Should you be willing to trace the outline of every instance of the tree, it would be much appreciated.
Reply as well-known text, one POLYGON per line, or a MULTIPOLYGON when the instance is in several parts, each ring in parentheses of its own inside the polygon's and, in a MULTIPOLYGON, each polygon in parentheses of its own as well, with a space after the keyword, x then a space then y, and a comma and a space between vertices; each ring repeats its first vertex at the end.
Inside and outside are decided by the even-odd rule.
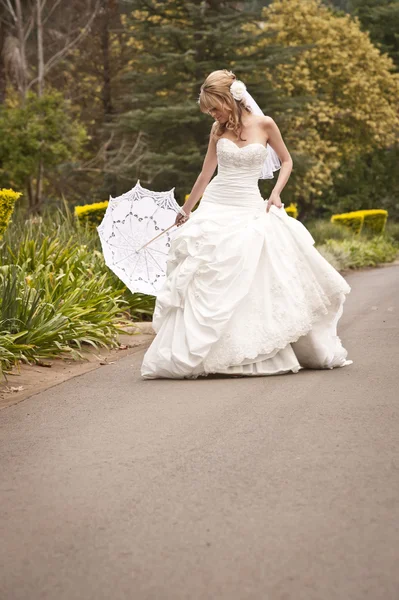
POLYGON ((127 173, 126 164, 133 170, 134 164, 145 151, 140 134, 127 136, 115 142, 115 133, 109 126, 118 116, 118 100, 124 92, 124 83, 120 77, 136 50, 127 47, 131 35, 127 32, 126 21, 123 17, 122 3, 115 0, 101 0, 100 9, 92 24, 90 33, 72 52, 63 72, 64 78, 64 85, 68 90, 69 97, 79 113, 88 130, 89 138, 85 160, 81 162, 73 180, 64 180, 63 185, 69 197, 76 197, 76 181, 82 194, 89 194, 99 198, 108 198, 109 194, 115 195, 118 190, 118 180, 120 186, 126 186, 131 180, 131 176, 127 173))
POLYGON ((357 155, 342 163, 334 176, 334 184, 323 193, 323 207, 328 208, 333 207, 334 213, 346 212, 355 210, 379 208, 388 210, 389 220, 399 220, 399 172, 397 167, 399 163, 399 143, 391 148, 383 149, 377 149, 372 152, 357 155))
POLYGON ((46 170, 49 174, 55 170, 63 163, 76 160, 86 139, 86 133, 84 128, 69 115, 70 108, 60 92, 47 92, 40 97, 32 92, 27 92, 24 105, 6 106, 0 107, 0 173, 1 187, 12 187, 18 189, 26 189, 30 209, 41 210, 31 182, 35 180, 34 174, 38 173, 42 164, 46 164, 46 170))
MULTIPOLYGON (((46 79, 56 66, 61 64, 71 51, 87 34, 100 6, 100 0, 94 4, 92 0, 87 0, 86 4, 89 14, 83 13, 83 18, 75 11, 61 11, 61 0, 0 0, 0 13, 1 25, 7 31, 3 43, 3 61, 0 65, 0 92, 4 103, 6 98, 7 84, 18 91, 21 108, 25 105, 29 93, 35 91, 39 99, 45 94, 46 79)), ((27 185, 29 192, 30 209, 37 212, 42 202, 42 195, 44 171, 47 166, 41 153, 45 143, 37 146, 37 168, 28 178, 27 185)), ((6 155, 4 164, 10 164, 6 155)), ((73 5, 78 0, 72 0, 73 5)), ((81 0, 79 4, 82 9, 81 0)))
POLYGON ((363 30, 368 31, 371 39, 382 51, 387 53, 391 56, 395 63, 397 68, 399 67, 399 0, 332 0, 332 4, 358 17, 363 30))
POLYGON ((296 199, 300 204, 302 217, 319 205, 324 189, 332 185, 334 173, 342 163, 362 154, 393 146, 398 138, 399 120, 397 110, 399 95, 399 76, 395 73, 393 61, 373 45, 367 33, 361 31, 359 21, 344 14, 336 14, 318 0, 276 0, 264 10, 265 28, 271 35, 266 43, 276 43, 291 47, 308 45, 297 56, 295 62, 280 65, 267 75, 276 87, 293 98, 306 95, 310 101, 302 108, 291 112, 288 142, 297 157, 302 157, 305 166, 295 175, 295 163, 293 182, 296 199))
POLYGON ((260 10, 248 11, 244 2, 218 1, 197 2, 178 0, 130 0, 131 13, 126 16, 126 26, 130 36, 128 41, 130 56, 122 79, 125 93, 116 104, 117 112, 122 114, 113 122, 119 141, 141 133, 146 144, 142 159, 133 169, 126 165, 131 180, 137 177, 145 184, 161 189, 176 187, 182 199, 191 188, 202 165, 212 120, 200 112, 197 103, 201 84, 211 71, 222 68, 232 69, 238 76, 243 78, 260 105, 271 110, 283 101, 277 92, 267 86, 257 67, 275 64, 283 58, 276 47, 253 48, 254 38, 261 40, 267 35, 259 26, 260 10), (247 30, 252 22, 253 31, 247 30))

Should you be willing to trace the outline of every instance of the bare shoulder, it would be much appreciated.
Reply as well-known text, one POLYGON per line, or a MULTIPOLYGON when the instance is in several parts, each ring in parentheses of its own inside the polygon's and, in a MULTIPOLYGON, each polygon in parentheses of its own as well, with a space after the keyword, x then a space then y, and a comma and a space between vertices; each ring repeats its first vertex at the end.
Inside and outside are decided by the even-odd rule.
POLYGON ((281 132, 277 124, 272 117, 265 115, 262 117, 263 121, 262 125, 267 137, 268 142, 277 154, 281 162, 290 162, 292 165, 292 159, 283 139, 281 132))
POLYGON ((260 118, 263 129, 267 132, 269 132, 278 127, 277 126, 277 125, 273 118, 269 116, 265 115, 260 115, 259 118, 260 118))
POLYGON ((269 116, 257 114, 258 115, 254 115, 254 121, 253 121, 257 128, 259 128, 266 136, 268 138, 272 136, 272 134, 278 132, 278 128, 273 118, 269 116))

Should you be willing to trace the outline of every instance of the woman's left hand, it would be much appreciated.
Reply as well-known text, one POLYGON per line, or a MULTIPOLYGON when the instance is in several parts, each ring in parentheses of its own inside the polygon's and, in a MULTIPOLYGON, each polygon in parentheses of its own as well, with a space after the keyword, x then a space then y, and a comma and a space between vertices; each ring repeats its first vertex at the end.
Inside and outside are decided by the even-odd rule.
POLYGON ((267 205, 266 212, 269 212, 271 206, 274 205, 279 208, 283 207, 282 206, 282 203, 279 194, 275 193, 272 192, 268 200, 267 205))

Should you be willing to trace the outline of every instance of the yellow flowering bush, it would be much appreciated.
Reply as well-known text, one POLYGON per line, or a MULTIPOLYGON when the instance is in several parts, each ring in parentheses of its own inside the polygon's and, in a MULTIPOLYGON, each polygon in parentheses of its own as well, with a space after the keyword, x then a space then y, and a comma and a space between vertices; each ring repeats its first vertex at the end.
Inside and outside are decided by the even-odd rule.
POLYGON ((365 210, 353 211, 348 213, 336 214, 331 217, 331 222, 337 224, 343 225, 355 233, 359 235, 362 231, 371 233, 375 235, 379 235, 383 233, 387 220, 388 214, 387 210, 377 209, 365 210))
POLYGON ((108 201, 104 201, 102 202, 94 203, 80 206, 76 206, 74 212, 75 216, 79 221, 80 223, 84 224, 88 223, 89 225, 94 227, 99 226, 103 218, 108 205, 108 201))
POLYGON ((0 189, 0 239, 1 239, 10 221, 12 214, 14 210, 15 203, 19 198, 23 194, 10 189, 2 188, 4 189, 0 189))
POLYGON ((286 211, 288 215, 296 219, 297 219, 298 214, 297 203, 290 203, 290 205, 286 207, 285 206, 285 211, 286 211))

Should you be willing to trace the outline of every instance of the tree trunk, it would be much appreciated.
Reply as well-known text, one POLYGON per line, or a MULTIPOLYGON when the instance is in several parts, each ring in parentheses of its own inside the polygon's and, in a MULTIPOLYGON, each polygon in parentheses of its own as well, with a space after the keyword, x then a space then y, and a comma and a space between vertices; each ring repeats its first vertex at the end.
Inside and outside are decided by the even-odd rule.
MULTIPOLYGON (((102 98, 104 118, 104 124, 111 122, 113 113, 111 73, 112 73, 110 41, 110 23, 114 15, 116 6, 113 0, 101 0, 100 21, 100 44, 102 56, 102 98)), ((116 194, 116 179, 115 175, 109 174, 104 174, 104 187, 112 194, 116 194)), ((114 147, 110 143, 105 153, 105 161, 107 164, 109 154, 113 152, 114 147)))
POLYGON ((26 186, 28 201, 28 207, 29 213, 33 211, 34 202, 33 191, 32 178, 28 177, 26 181, 26 186))
POLYGON ((0 5, 0 104, 4 104, 6 99, 6 74, 3 51, 4 47, 5 35, 6 31, 5 24, 2 18, 3 16, 3 10, 0 5))
POLYGON ((103 84, 102 97, 105 120, 109 121, 113 111, 112 101, 111 78, 110 53, 110 48, 109 21, 111 17, 109 6, 109 0, 102 0, 101 13, 102 20, 101 27, 101 45, 103 64, 103 84))
POLYGON ((42 157, 40 157, 38 170, 37 175, 35 201, 33 209, 36 214, 40 214, 41 210, 42 198, 43 176, 44 166, 42 157))
MULTIPOLYGON (((42 6, 42 0, 36 0, 36 15, 37 37, 37 48, 38 70, 38 82, 37 93, 39 98, 43 96, 44 86, 44 60, 43 37, 42 6)), ((42 156, 40 156, 37 174, 36 187, 34 200, 34 204, 32 208, 35 213, 40 213, 40 208, 42 201, 43 175, 44 168, 42 156)), ((38 153, 42 153, 40 149, 38 153)))
POLYGON ((44 86, 44 62, 43 39, 43 33, 42 10, 42 0, 36 0, 37 27, 37 46, 38 68, 38 95, 40 98, 43 94, 44 86))
POLYGON ((16 27, 17 31, 17 35, 19 42, 19 48, 21 64, 20 69, 18 76, 18 89, 23 102, 24 104, 26 96, 27 88, 27 72, 26 51, 26 47, 24 27, 22 12, 21 0, 15 0, 15 9, 17 20, 16 27))

